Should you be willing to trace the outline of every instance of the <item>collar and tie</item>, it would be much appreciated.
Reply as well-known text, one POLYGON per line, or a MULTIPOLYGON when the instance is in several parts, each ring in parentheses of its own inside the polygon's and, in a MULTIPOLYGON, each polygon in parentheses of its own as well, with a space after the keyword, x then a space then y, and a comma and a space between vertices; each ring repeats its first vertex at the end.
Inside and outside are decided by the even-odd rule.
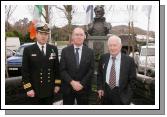
POLYGON ((112 58, 112 64, 110 73, 109 84, 110 88, 113 89, 116 85, 116 77, 115 64, 115 59, 117 58, 113 57, 112 58))
POLYGON ((42 55, 43 56, 47 55, 46 54, 46 50, 47 44, 41 45, 43 44, 40 44, 37 40, 37 45, 39 48, 42 55))

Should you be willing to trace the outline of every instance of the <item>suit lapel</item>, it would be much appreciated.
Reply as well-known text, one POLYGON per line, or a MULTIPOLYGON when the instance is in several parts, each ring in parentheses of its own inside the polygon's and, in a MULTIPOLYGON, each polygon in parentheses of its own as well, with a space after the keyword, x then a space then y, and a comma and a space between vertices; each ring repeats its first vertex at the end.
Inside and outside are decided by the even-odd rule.
POLYGON ((124 77, 124 71, 126 68, 126 62, 125 57, 122 53, 121 55, 121 58, 120 71, 119 83, 121 86, 121 83, 124 77))
POLYGON ((33 47, 33 49, 32 54, 36 54, 38 59, 37 63, 38 62, 41 66, 42 64, 42 59, 39 58, 42 58, 42 54, 40 49, 37 44, 36 42, 33 47))
POLYGON ((74 45, 73 44, 70 48, 69 53, 70 56, 71 54, 70 59, 71 57, 71 63, 73 63, 76 68, 76 61, 74 49, 74 45))
POLYGON ((50 56, 50 47, 47 43, 46 45, 46 58, 49 58, 50 56))
POLYGON ((109 52, 106 56, 104 63, 102 66, 104 70, 104 76, 105 74, 104 78, 106 79, 106 73, 109 61, 110 57, 110 56, 109 52))
POLYGON ((82 53, 80 63, 79 67, 83 64, 86 56, 86 47, 84 45, 82 48, 82 52, 81 55, 82 53))
POLYGON ((39 57, 42 57, 42 54, 40 49, 37 44, 37 42, 34 46, 36 52, 39 57))

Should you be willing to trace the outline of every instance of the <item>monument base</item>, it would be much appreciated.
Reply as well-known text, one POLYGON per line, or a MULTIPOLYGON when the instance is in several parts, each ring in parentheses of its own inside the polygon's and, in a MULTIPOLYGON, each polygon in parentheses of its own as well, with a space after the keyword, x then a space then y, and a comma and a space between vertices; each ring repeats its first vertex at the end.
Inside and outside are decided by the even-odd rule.
MULTIPOLYGON (((108 36, 88 36, 87 38, 87 42, 86 42, 88 47, 94 50, 95 56, 95 57, 100 56, 100 55, 108 52, 107 45, 108 36)), ((97 59, 99 58, 94 58, 97 59)))

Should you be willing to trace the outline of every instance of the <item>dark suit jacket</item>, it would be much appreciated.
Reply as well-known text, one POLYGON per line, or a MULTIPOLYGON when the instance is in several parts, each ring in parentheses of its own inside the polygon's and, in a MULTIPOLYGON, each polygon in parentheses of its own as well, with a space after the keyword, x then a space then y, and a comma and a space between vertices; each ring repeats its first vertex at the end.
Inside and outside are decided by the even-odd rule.
POLYGON ((83 45, 81 58, 80 63, 80 64, 79 68, 77 68, 75 55, 74 51, 74 47, 75 46, 71 45, 62 50, 61 58, 60 63, 60 70, 62 81, 62 91, 64 94, 68 94, 72 92, 73 90, 70 84, 71 81, 73 80, 80 81, 84 88, 83 87, 84 92, 85 90, 89 90, 91 84, 90 83, 92 75, 93 77, 94 67, 94 56, 93 51, 89 48, 83 45))
POLYGON ((39 48, 37 44, 34 44, 25 48, 23 53, 22 70, 22 80, 23 86, 26 91, 35 90, 36 96, 41 98, 46 97, 53 95, 54 89, 55 86, 60 84, 59 75, 59 69, 58 52, 57 47, 47 44, 46 47, 46 56, 42 56, 42 53, 39 48))
MULTIPOLYGON (((135 64, 133 58, 130 57, 124 54, 121 54, 121 61, 120 70, 119 87, 121 99, 124 104, 129 104, 131 101, 132 95, 133 91, 132 93, 132 88, 133 88, 136 77, 136 71, 135 64)), ((110 54, 108 53, 103 55, 102 55, 99 62, 97 78, 97 87, 99 91, 100 89, 105 91, 105 90, 108 86, 106 82, 105 83, 106 79, 106 73, 109 60, 110 56, 110 54)))

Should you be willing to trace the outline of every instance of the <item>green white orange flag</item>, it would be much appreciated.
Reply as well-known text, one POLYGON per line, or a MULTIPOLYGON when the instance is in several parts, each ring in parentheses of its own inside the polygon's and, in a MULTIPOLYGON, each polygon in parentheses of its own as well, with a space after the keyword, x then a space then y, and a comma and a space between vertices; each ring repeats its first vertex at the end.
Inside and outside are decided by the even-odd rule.
POLYGON ((35 39, 36 34, 35 23, 32 21, 30 25, 28 30, 30 33, 30 39, 33 40, 35 39))
POLYGON ((33 15, 33 20, 32 20, 28 30, 30 33, 30 39, 34 40, 36 35, 36 31, 35 26, 37 23, 41 21, 41 17, 44 16, 46 16, 46 13, 43 5, 35 5, 33 15))

